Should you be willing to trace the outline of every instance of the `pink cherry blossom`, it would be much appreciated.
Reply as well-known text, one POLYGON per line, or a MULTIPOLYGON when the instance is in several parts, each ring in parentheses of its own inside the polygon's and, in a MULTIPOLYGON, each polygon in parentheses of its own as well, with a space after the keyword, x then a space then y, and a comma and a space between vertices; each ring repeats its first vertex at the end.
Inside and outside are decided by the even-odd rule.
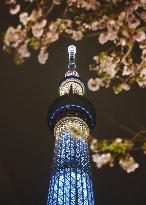
POLYGON ((127 22, 130 29, 136 29, 140 24, 140 20, 136 18, 134 14, 133 14, 129 16, 128 15, 127 22))
POLYGON ((21 8, 20 4, 16 4, 15 6, 10 8, 10 12, 12 15, 16 15, 20 10, 21 8))
POLYGON ((20 21, 24 26, 28 24, 27 23, 30 19, 27 12, 22 12, 24 13, 21 13, 19 17, 20 21))
POLYGON ((49 55, 46 50, 46 47, 42 47, 38 56, 38 60, 40 62, 38 63, 45 64, 47 60, 49 55))
POLYGON ((99 90, 102 85, 102 83, 101 79, 97 78, 93 79, 92 77, 90 80, 89 78, 88 85, 88 89, 92 91, 96 91, 99 90))
POLYGON ((134 38, 137 42, 141 42, 145 40, 146 39, 146 35, 144 31, 140 30, 141 31, 137 31, 136 36, 135 34, 134 38))
POLYGON ((131 156, 126 156, 125 158, 121 158, 119 162, 119 164, 121 167, 123 169, 128 173, 134 172, 136 168, 137 169, 139 166, 140 165, 136 162, 135 161, 133 157, 131 156))
POLYGON ((72 39, 74 39, 76 41, 81 40, 83 37, 83 33, 80 31, 75 31, 75 29, 72 33, 72 39))
POLYGON ((105 44, 109 39, 108 32, 104 32, 100 34, 98 39, 100 44, 105 44))
POLYGON ((24 44, 20 45, 18 49, 18 53, 21 59, 30 57, 30 52, 28 50, 28 42, 27 40, 24 44))
POLYGON ((5 2, 12 14, 19 13, 18 15, 19 22, 17 27, 10 26, 6 31, 4 37, 4 50, 14 54, 14 59, 20 59, 20 61, 24 62, 26 58, 30 57, 32 51, 39 51, 38 59, 40 63, 44 64, 48 58, 48 52, 49 46, 60 39, 60 37, 72 39, 76 41, 80 41, 85 38, 95 38, 97 45, 100 49, 97 49, 97 53, 94 53, 93 64, 91 59, 90 71, 94 73, 95 75, 94 79, 90 79, 88 82, 89 89, 94 91, 103 88, 112 87, 114 92, 118 93, 124 90, 129 90, 135 82, 136 82, 139 87, 146 87, 146 77, 145 73, 146 59, 146 38, 145 27, 144 25, 146 21, 146 0, 127 0, 123 1, 119 0, 107 0, 103 1, 95 0, 92 1, 88 0, 67 0, 64 8, 63 1, 59 0, 49 1, 53 3, 47 3, 47 1, 33 0, 26 0, 23 5, 20 0, 18 5, 18 0, 6 0, 5 2), (54 15, 58 4, 62 11, 54 15), (117 10, 118 3, 122 3, 122 6, 117 10), (135 55, 136 48, 138 55, 135 55), (109 13, 109 8, 111 9, 109 13))
POLYGON ((40 22, 35 23, 32 27, 32 31, 33 35, 37 38, 40 38, 42 35, 44 31, 44 27, 46 26, 47 22, 47 21, 48 20, 44 19, 40 22))

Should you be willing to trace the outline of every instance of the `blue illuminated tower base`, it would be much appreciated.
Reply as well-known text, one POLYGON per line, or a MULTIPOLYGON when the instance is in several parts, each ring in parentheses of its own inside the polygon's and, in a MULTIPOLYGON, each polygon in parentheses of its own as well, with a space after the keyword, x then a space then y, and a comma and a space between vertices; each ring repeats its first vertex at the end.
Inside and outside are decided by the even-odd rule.
POLYGON ((93 189, 92 184, 89 161, 89 153, 87 139, 88 141, 89 132, 94 128, 95 124, 95 113, 93 108, 91 104, 88 100, 83 97, 85 91, 85 87, 78 74, 75 70, 75 61, 74 63, 75 51, 76 51, 74 46, 70 46, 68 50, 69 50, 69 70, 66 74, 65 79, 61 83, 59 90, 60 97, 53 102, 48 111, 48 124, 49 128, 54 135, 56 139, 55 144, 54 157, 52 167, 52 173, 50 182, 49 187, 47 205, 94 205, 93 189), (77 130, 81 131, 78 133, 75 131, 77 130))

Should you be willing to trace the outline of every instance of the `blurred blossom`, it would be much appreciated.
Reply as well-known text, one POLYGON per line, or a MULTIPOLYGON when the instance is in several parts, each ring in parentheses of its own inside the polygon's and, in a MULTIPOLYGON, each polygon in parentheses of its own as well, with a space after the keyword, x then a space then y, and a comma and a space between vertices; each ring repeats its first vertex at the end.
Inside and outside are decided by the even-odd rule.
POLYGON ((34 22, 36 22, 41 16, 42 18, 42 9, 40 8, 36 10, 35 9, 33 10, 30 16, 30 20, 34 22))
POLYGON ((54 42, 58 40, 59 36, 57 32, 55 32, 51 31, 53 32, 48 32, 46 36, 46 41, 50 43, 54 42))
POLYGON ((126 65, 125 64, 122 75, 125 76, 129 75, 133 73, 133 70, 130 68, 132 67, 130 67, 126 65))
POLYGON ((140 73, 141 76, 146 77, 146 68, 143 68, 140 73))
POLYGON ((101 67, 103 70, 104 71, 110 76, 113 78, 117 72, 116 69, 116 64, 107 62, 105 62, 105 68, 103 68, 102 62, 104 64, 102 60, 101 67))
POLYGON ((88 28, 91 28, 92 31, 98 30, 97 29, 99 25, 99 21, 93 21, 90 26, 92 26, 88 28))
POLYGON ((14 5, 14 6, 10 8, 10 13, 13 15, 17 14, 20 10, 21 8, 20 4, 18 4, 14 5))
POLYGON ((37 38, 40 38, 42 35, 44 31, 44 27, 46 26, 47 22, 47 21, 48 20, 44 19, 40 22, 35 23, 32 27, 32 31, 33 35, 37 38))
POLYGON ((137 0, 135 1, 134 1, 130 4, 129 4, 127 8, 127 12, 128 14, 132 14, 133 12, 139 8, 139 2, 137 0))
POLYGON ((124 83, 122 84, 121 85, 122 89, 126 91, 129 91, 130 90, 130 86, 128 84, 124 83))
POLYGON ((126 16, 126 12, 125 11, 121 11, 118 16, 118 25, 121 26, 123 25, 123 21, 125 20, 126 16))
POLYGON ((121 38, 120 41, 121 46, 126 46, 126 39, 125 38, 121 38))
POLYGON ((120 138, 116 138, 115 142, 117 143, 121 143, 122 141, 122 139, 120 138))
POLYGON ((67 0, 68 5, 71 6, 74 4, 76 4, 77 8, 83 8, 87 10, 95 10, 100 7, 100 4, 98 0, 91 0, 93 1, 87 0, 67 0))
POLYGON ((141 87, 146 87, 146 68, 143 68, 140 72, 140 76, 137 80, 138 85, 141 87))
POLYGON ((76 31, 74 30, 72 34, 72 39, 74 39, 76 41, 81 40, 83 37, 83 33, 80 31, 76 31))
POLYGON ((28 50, 28 42, 27 40, 24 44, 20 45, 20 47, 18 49, 18 53, 20 57, 20 58, 24 59, 22 58, 26 58, 30 57, 30 52, 28 50))
POLYGON ((19 25, 15 28, 10 26, 5 33, 3 42, 4 42, 3 48, 10 53, 14 53, 14 59, 22 60, 22 62, 31 55, 31 51, 36 50, 40 50, 38 58, 40 63, 44 64, 48 57, 47 48, 62 36, 78 41, 88 37, 96 37, 101 47, 102 52, 95 54, 94 63, 90 67, 92 72, 95 72, 95 79, 89 79, 88 84, 89 90, 96 91, 102 87, 106 88, 112 86, 114 93, 118 93, 124 90, 130 90, 130 87, 136 82, 139 87, 146 87, 146 77, 145 73, 146 61, 146 36, 144 23, 146 22, 146 0, 128 0, 124 1, 120 0, 108 0, 104 1, 94 0, 66 0, 66 7, 63 6, 63 0, 57 0, 49 1, 53 4, 46 4, 47 1, 31 0, 25 0, 24 4, 16 0, 6 0, 5 2, 12 14, 16 14, 19 12, 18 18, 21 25, 19 25), (57 16, 51 15, 55 12, 57 5, 61 6, 63 12, 59 12, 57 16), (135 57, 134 53, 137 48, 139 55, 135 57), (109 13, 109 8, 111 9, 109 13))
POLYGON ((145 10, 146 8, 146 0, 140 0, 140 2, 142 5, 145 10))
POLYGON ((18 25, 17 28, 11 27, 9 27, 4 37, 4 41, 6 46, 11 46, 15 48, 16 47, 25 39, 26 35, 25 31, 23 31, 21 25, 18 25))
POLYGON ((27 2, 33 2, 35 0, 24 0, 27 2))
POLYGON ((104 32, 100 34, 98 39, 100 44, 104 44, 109 40, 108 36, 108 32, 104 32))
POLYGON ((92 139, 91 143, 90 144, 90 149, 94 152, 96 152, 97 146, 97 141, 98 143, 97 139, 92 139))
POLYGON ((19 18, 21 23, 25 26, 29 20, 31 18, 28 17, 28 13, 26 12, 24 12, 20 14, 19 18))
POLYGON ((99 62, 99 56, 94 56, 93 59, 98 65, 99 62))
POLYGON ((115 20, 110 19, 107 23, 108 36, 109 40, 113 41, 114 40, 117 38, 119 28, 120 28, 118 24, 115 20))
POLYGON ((127 17, 127 22, 130 29, 136 29, 140 24, 140 20, 135 17, 135 15, 131 15, 127 17))
POLYGON ((93 79, 92 77, 90 80, 89 78, 88 85, 88 89, 92 91, 96 91, 99 90, 100 86, 101 88, 102 83, 101 79, 97 78, 93 79))
POLYGON ((107 42, 108 40, 113 41, 116 39, 117 39, 118 33, 118 32, 120 28, 118 24, 115 20, 109 19, 107 22, 107 30, 106 32, 102 32, 99 36, 99 43, 103 44, 107 42))
POLYGON ((106 56, 100 58, 99 67, 101 71, 100 72, 104 71, 102 72, 104 72, 112 78, 114 77, 117 72, 116 68, 118 63, 119 63, 120 59, 118 57, 112 56, 108 56, 104 55, 106 56))
POLYGON ((141 42, 145 40, 146 39, 146 35, 144 31, 140 30, 138 32, 137 30, 136 36, 135 34, 134 38, 137 42, 141 42))
POLYGON ((53 0, 53 3, 56 5, 60 5, 61 4, 61 0, 53 0))
POLYGON ((123 170, 124 170, 128 173, 134 172, 136 168, 137 169, 139 166, 140 165, 136 162, 135 161, 133 157, 128 155, 124 158, 122 158, 119 160, 119 164, 123 170))
POLYGON ((143 11, 143 13, 142 11, 140 15, 143 21, 146 22, 146 11, 143 11))
POLYGON ((106 153, 102 154, 93 154, 92 157, 94 163, 95 161, 97 168, 100 168, 105 165, 108 164, 111 166, 113 166, 114 159, 111 154, 112 153, 106 153))
POLYGON ((100 4, 98 0, 91 0, 93 1, 87 0, 78 0, 77 3, 77 7, 85 8, 87 10, 95 10, 100 7, 100 4))
POLYGON ((115 160, 118 160, 121 168, 128 173, 133 172, 139 167, 139 165, 135 160, 129 153, 133 148, 137 148, 142 150, 144 153, 145 155, 146 151, 146 146, 145 137, 141 138, 141 131, 137 133, 137 140, 139 136, 142 141, 142 147, 141 145, 140 149, 135 140, 135 134, 132 138, 128 139, 117 138, 113 140, 114 139, 107 139, 109 140, 103 139, 98 141, 97 139, 93 138, 90 143, 90 148, 93 153, 94 153, 92 156, 93 162, 95 162, 98 169, 105 165, 108 165, 112 167, 114 164, 115 160))
POLYGON ((45 64, 48 58, 48 54, 49 55, 46 50, 46 47, 42 47, 40 50, 40 52, 38 56, 38 59, 39 63, 44 64, 45 64))

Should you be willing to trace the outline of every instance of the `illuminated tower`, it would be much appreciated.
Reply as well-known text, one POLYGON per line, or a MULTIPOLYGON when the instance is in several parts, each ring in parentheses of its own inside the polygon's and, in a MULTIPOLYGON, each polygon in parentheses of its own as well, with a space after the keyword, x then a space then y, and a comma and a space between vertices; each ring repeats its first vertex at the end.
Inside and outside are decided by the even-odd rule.
POLYGON ((85 92, 85 86, 83 82, 80 78, 76 70, 75 58, 76 50, 75 46, 72 45, 68 47, 69 58, 69 62, 68 69, 65 75, 65 77, 61 82, 59 88, 59 93, 60 97, 55 100, 48 110, 48 127, 52 132, 56 139, 55 146, 53 163, 52 168, 52 173, 50 182, 49 186, 48 197, 47 205, 94 205, 93 189, 92 184, 89 161, 89 153, 87 140, 90 132, 91 132, 95 125, 95 112, 93 108, 91 103, 85 98, 83 96, 85 92))

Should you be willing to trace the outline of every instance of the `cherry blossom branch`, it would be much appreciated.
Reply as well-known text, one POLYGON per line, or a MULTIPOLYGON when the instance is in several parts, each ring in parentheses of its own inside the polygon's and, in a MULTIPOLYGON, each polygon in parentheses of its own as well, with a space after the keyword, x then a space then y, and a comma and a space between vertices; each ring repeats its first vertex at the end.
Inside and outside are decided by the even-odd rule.
POLYGON ((17 64, 23 63, 26 59, 30 57, 32 50, 39 50, 38 60, 40 64, 45 64, 48 58, 48 49, 50 45, 59 40, 60 36, 78 41, 79 41, 85 38, 97 38, 100 45, 107 44, 108 50, 103 48, 103 52, 97 54, 94 58, 94 63, 90 65, 90 69, 95 73, 95 79, 89 79, 88 84, 88 88, 92 91, 97 91, 102 88, 107 88, 112 86, 114 93, 117 94, 123 91, 129 91, 132 85, 135 83, 142 88, 146 87, 146 29, 145 25, 146 21, 146 3, 142 0, 127 0, 123 1, 117 0, 111 1, 91 0, 93 1, 85 0, 79 0, 75 1, 71 0, 64 1, 58 0, 26 0, 28 10, 23 9, 21 4, 20 4, 15 0, 6 0, 6 2, 12 15, 19 15, 20 22, 16 28, 10 26, 5 33, 4 40, 4 50, 14 54, 14 58, 17 64), (135 50, 139 51, 139 56, 135 56, 135 50), (56 8, 60 11, 56 14, 56 8))
POLYGON ((135 152, 142 151, 145 155, 146 153, 146 136, 142 136, 141 134, 146 134, 146 130, 141 130, 134 136, 130 138, 126 138, 122 139, 123 138, 109 139, 103 139, 101 138, 98 140, 95 138, 90 139, 90 148, 93 154, 92 155, 93 160, 96 164, 97 168, 100 168, 106 165, 113 167, 116 162, 118 162, 120 167, 125 171, 128 173, 134 172, 139 166, 139 163, 136 162, 133 156, 132 156, 134 151, 135 152), (135 141, 135 137, 136 135, 136 140, 135 141))

